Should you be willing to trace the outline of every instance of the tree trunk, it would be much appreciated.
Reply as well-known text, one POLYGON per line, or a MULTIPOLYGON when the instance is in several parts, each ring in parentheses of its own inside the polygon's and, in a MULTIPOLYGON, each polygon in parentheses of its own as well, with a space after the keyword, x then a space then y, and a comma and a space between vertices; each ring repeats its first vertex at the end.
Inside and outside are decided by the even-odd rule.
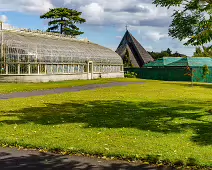
MULTIPOLYGON (((63 34, 63 24, 61 22, 61 26, 60 24, 61 28, 60 29, 60 34, 63 34)), ((63 17, 61 17, 61 21, 63 21, 63 17)))

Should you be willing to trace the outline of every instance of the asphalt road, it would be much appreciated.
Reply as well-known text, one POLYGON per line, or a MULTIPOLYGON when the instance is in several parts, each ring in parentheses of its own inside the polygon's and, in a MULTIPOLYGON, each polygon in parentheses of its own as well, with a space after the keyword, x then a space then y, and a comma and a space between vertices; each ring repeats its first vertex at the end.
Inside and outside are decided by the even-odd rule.
POLYGON ((142 164, 138 162, 136 163, 129 163, 124 161, 112 160, 106 160, 95 158, 86 157, 72 156, 66 156, 49 153, 40 153, 39 151, 33 150, 18 150, 14 148, 0 148, 0 170, 170 170, 173 168, 164 168, 166 167, 157 168, 153 166, 146 165, 142 165, 142 164))
POLYGON ((132 84, 143 84, 143 82, 112 82, 114 83, 100 84, 95 84, 80 86, 73 87, 67 88, 60 88, 48 90, 41 90, 29 92, 19 92, 8 94, 0 94, 0 100, 6 100, 16 98, 24 98, 36 96, 41 96, 53 94, 59 94, 69 92, 77 92, 85 90, 94 90, 100 88, 108 88, 118 86, 126 86, 132 84))

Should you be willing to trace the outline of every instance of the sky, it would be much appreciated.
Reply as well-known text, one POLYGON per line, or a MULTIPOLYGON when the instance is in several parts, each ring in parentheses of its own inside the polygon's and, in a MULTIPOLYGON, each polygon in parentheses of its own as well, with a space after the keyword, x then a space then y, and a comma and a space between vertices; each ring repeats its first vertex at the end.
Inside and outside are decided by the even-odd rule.
POLYGON ((183 43, 178 40, 168 36, 168 29, 171 22, 174 9, 167 10, 166 8, 158 7, 152 4, 152 0, 0 0, 0 19, 8 25, 18 28, 29 28, 33 30, 39 29, 42 30, 46 30, 48 21, 46 20, 40 19, 40 16, 46 12, 51 8, 64 7, 77 10, 82 12, 82 17, 86 19, 87 22, 79 26, 84 33, 80 38, 86 38, 93 42, 109 48, 115 51, 119 44, 126 30, 126 25, 128 25, 128 29, 132 34, 141 44, 146 50, 151 51, 159 52, 168 48, 170 48, 174 54, 176 51, 192 57, 195 48, 190 46, 184 46, 183 43))

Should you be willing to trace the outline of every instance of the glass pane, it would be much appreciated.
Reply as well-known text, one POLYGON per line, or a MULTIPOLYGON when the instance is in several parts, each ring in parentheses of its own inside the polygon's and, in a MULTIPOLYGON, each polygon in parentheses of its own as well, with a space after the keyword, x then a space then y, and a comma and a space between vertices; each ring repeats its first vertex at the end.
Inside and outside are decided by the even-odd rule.
POLYGON ((36 56, 32 55, 30 55, 29 58, 29 62, 37 62, 36 56))
POLYGON ((79 72, 82 73, 84 72, 84 65, 80 65, 79 68, 79 72))
POLYGON ((63 73, 63 65, 58 65, 58 73, 63 73))
POLYGON ((7 62, 17 62, 18 60, 18 55, 16 55, 8 54, 7 57, 7 62))
POLYGON ((22 62, 28 62, 28 55, 20 55, 19 57, 19 61, 22 62))
POLYGON ((68 63, 69 62, 69 58, 67 57, 63 57, 63 61, 64 63, 68 63))
POLYGON ((108 66, 106 66, 106 72, 109 72, 110 71, 110 67, 108 66))
POLYGON ((18 53, 18 49, 10 47, 9 48, 8 52, 11 54, 17 54, 18 53))
POLYGON ((42 56, 39 60, 43 61, 41 60, 43 60, 48 63, 51 62, 51 56, 44 56, 46 57, 42 56))
POLYGON ((87 73, 88 71, 88 66, 86 65, 84 65, 84 72, 87 73))
POLYGON ((58 73, 57 70, 57 65, 52 65, 52 70, 53 74, 57 74, 58 73))
POLYGON ((45 71, 45 66, 46 65, 42 64, 40 66, 40 74, 46 74, 45 71))
POLYGON ((6 70, 3 64, 0 64, 0 70, 1 68, 0 73, 1 74, 6 74, 6 70))
POLYGON ((78 65, 74 65, 74 73, 78 73, 78 65))
POLYGON ((67 72, 71 73, 74 73, 74 66, 73 65, 69 65, 69 71, 67 72))
POLYGON ((18 64, 8 64, 8 74, 18 74, 18 64))
MULTIPOLYGON (((37 60, 37 62, 46 62, 45 57, 41 55, 38 55, 37 60)), ((47 62, 48 60, 48 55, 47 57, 47 62)))
POLYGON ((0 55, 0 62, 4 62, 4 58, 5 57, 1 56, 1 52, 0 55))
POLYGON ((94 66, 94 72, 100 72, 100 66, 94 66))
POLYGON ((68 73, 68 65, 64 65, 64 73, 68 73))
POLYGON ((105 72, 105 67, 103 66, 101 66, 101 72, 105 73, 103 72, 105 72))
POLYGON ((28 64, 20 64, 20 74, 29 74, 28 69, 29 68, 28 64))
POLYGON ((31 64, 30 67, 30 73, 33 74, 38 74, 38 65, 36 64, 31 64))
POLYGON ((92 63, 89 63, 89 73, 93 72, 92 71, 92 63))
POLYGON ((47 74, 52 74, 52 65, 48 65, 46 66, 47 68, 47 74))

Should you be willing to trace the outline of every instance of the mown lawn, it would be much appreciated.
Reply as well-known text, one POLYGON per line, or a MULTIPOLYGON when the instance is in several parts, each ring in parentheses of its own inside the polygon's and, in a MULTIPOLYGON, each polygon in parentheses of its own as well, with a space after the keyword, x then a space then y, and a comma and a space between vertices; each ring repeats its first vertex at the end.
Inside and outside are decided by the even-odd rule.
MULTIPOLYGON (((117 87, 72 93, 68 93, 23 99, 15 99, 4 101, 0 101, 0 143, 3 145, 7 144, 15 146, 20 146, 32 148, 38 148, 53 151, 61 151, 65 154, 70 153, 91 154, 112 157, 140 159, 154 163, 163 160, 167 162, 172 162, 196 164, 206 166, 212 166, 212 85, 196 84, 193 88, 187 83, 172 83, 156 81, 145 81, 145 84, 137 85, 131 85, 124 87, 117 87)), ((125 79, 119 81, 138 81, 134 79, 125 79)))
MULTIPOLYGON (((103 84, 112 82, 117 81, 127 81, 129 80, 122 78, 124 79, 105 79, 87 80, 77 80, 67 81, 57 82, 39 83, 0 83, 0 94, 4 94, 18 92, 34 91, 39 90, 45 90, 59 88, 67 88, 77 86, 81 86, 91 84, 103 84)), ((132 80, 135 81, 139 81, 137 80, 132 80)))

